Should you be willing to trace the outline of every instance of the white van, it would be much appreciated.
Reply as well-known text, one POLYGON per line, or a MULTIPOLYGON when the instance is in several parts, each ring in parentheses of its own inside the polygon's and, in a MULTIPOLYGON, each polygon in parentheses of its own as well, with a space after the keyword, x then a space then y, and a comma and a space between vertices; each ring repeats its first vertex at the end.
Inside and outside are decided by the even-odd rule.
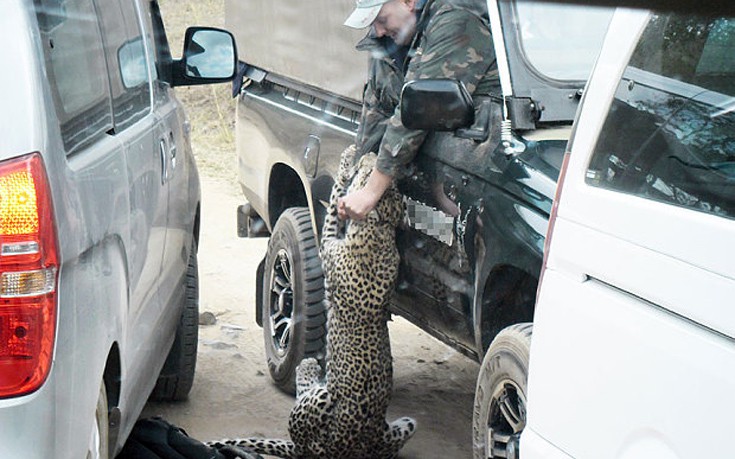
MULTIPOLYGON (((561 177, 548 234, 546 258, 535 312, 528 379, 525 428, 519 445, 523 458, 656 458, 733 457, 732 438, 735 408, 735 64, 735 17, 705 16, 618 9, 585 94, 561 177)), ((506 352, 504 359, 523 354, 506 352)))

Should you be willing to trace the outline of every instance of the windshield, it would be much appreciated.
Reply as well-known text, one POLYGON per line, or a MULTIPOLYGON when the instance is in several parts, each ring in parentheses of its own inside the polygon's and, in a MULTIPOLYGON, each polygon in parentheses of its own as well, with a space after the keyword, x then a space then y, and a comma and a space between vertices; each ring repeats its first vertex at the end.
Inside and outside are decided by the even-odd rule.
POLYGON ((599 51, 614 9, 596 7, 530 2, 516 2, 517 26, 525 56, 532 66, 546 77, 559 80, 586 80, 589 76, 599 51))

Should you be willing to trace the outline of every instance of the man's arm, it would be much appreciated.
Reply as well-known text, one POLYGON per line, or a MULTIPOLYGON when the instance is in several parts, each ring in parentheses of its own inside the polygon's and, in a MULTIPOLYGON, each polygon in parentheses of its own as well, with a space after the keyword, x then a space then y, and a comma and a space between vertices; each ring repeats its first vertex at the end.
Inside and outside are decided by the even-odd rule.
MULTIPOLYGON (((420 45, 409 66, 405 81, 422 78, 455 78, 463 82, 472 94, 495 60, 491 36, 486 24, 475 15, 462 9, 445 8, 439 10, 431 20, 423 35, 420 45)), ((406 165, 412 161, 427 135, 427 131, 406 129, 401 123, 400 103, 389 120, 379 149, 376 167, 364 188, 348 195, 340 200, 338 210, 340 218, 364 219, 375 206, 398 172, 399 168, 406 165)))
POLYGON ((387 123, 399 102, 400 93, 403 83, 403 74, 391 61, 390 56, 371 57, 369 63, 368 79, 363 94, 362 108, 359 126, 356 138, 357 154, 358 158, 369 152, 377 152, 386 129, 387 123))
MULTIPOLYGON (((450 8, 443 8, 438 11, 430 21, 415 55, 409 65, 405 81, 430 78, 454 78, 464 83, 471 95, 496 61, 490 32, 486 23, 477 16, 465 10, 450 8)), ((378 155, 377 167, 382 173, 395 177, 399 167, 412 161, 427 135, 427 131, 406 129, 401 121, 399 104, 388 122, 378 155)))

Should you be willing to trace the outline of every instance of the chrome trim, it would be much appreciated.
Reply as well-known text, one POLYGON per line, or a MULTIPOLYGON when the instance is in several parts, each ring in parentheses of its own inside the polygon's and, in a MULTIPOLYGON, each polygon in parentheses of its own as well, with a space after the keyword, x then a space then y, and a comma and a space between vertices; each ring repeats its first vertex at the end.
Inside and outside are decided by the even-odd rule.
POLYGON ((308 115, 300 111, 288 107, 261 96, 258 96, 248 92, 245 95, 258 101, 287 112, 290 114, 304 118, 312 122, 322 126, 329 127, 345 135, 354 136, 357 132, 347 129, 341 128, 324 120, 308 115))

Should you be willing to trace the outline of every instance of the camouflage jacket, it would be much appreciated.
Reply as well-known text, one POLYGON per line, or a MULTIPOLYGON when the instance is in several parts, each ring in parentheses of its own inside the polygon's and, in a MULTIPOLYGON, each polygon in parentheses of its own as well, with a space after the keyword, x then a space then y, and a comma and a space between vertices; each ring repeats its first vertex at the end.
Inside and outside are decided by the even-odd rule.
POLYGON ((404 80, 404 66, 409 50, 408 46, 397 46, 390 37, 374 38, 369 35, 358 43, 357 50, 369 52, 368 75, 364 90, 361 117, 356 138, 357 154, 358 158, 370 152, 377 152, 386 129, 387 122, 393 114, 399 103, 400 93, 404 80))
POLYGON ((406 129, 402 124, 400 117, 400 91, 405 81, 426 78, 455 78, 463 82, 472 95, 488 95, 499 92, 498 74, 492 39, 485 15, 477 0, 429 0, 424 8, 418 21, 417 32, 405 62, 402 66, 387 50, 381 53, 376 52, 376 43, 366 44, 364 39, 361 43, 363 48, 371 51, 368 81, 364 92, 362 116, 357 138, 358 154, 374 151, 377 146, 377 139, 381 139, 378 151, 378 170, 392 176, 400 176, 403 172, 403 167, 412 161, 428 133, 427 131, 406 129))

